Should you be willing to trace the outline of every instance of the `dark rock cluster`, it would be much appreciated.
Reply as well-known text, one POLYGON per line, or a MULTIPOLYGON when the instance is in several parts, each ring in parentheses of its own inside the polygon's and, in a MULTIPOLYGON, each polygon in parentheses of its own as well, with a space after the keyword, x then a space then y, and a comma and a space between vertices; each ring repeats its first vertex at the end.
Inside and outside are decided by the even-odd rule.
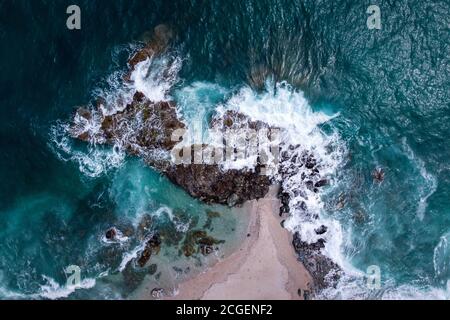
POLYGON ((222 240, 218 240, 210 236, 208 236, 207 232, 200 230, 193 230, 188 232, 185 239, 183 246, 183 252, 186 257, 189 257, 196 253, 200 253, 205 256, 209 255, 217 249, 215 246, 225 242, 222 240))
POLYGON ((136 92, 132 102, 126 106, 124 110, 111 115, 104 115, 98 124, 100 128, 96 131, 92 131, 87 124, 92 120, 92 112, 85 108, 81 108, 77 110, 74 123, 71 129, 72 136, 84 141, 99 141, 109 144, 120 142, 122 147, 130 153, 136 155, 144 155, 149 154, 154 150, 171 150, 177 142, 172 141, 172 135, 175 130, 184 129, 185 125, 177 118, 175 105, 170 102, 150 102, 141 92, 136 92))
MULTIPOLYGON (((254 171, 246 170, 231 170, 223 171, 219 164, 196 164, 192 162, 187 164, 174 164, 168 159, 168 154, 180 141, 174 138, 174 131, 186 128, 185 124, 177 117, 175 102, 156 102, 148 100, 142 93, 136 92, 132 101, 123 110, 110 115, 103 115, 99 109, 91 110, 83 107, 77 110, 71 129, 72 136, 84 141, 108 144, 118 144, 130 154, 142 157, 148 164, 158 169, 168 177, 171 181, 184 189, 192 196, 208 203, 216 203, 234 206, 249 200, 261 198, 267 194, 271 182, 268 177, 260 174, 260 166, 257 165, 254 171), (166 157, 161 157, 161 151, 166 152, 166 157), (98 126, 97 130, 91 129, 98 126)), ((165 26, 158 26, 155 30, 153 39, 130 59, 129 65, 132 71, 138 62, 144 61, 147 57, 161 54, 167 46, 169 41, 173 36, 172 32, 165 26)), ((242 121, 246 116, 234 113, 214 120, 210 125, 217 128, 221 124, 223 128, 230 127, 237 128, 238 124, 255 128, 263 126, 261 122, 242 121)), ((207 146, 201 146, 201 150, 207 146)))
MULTIPOLYGON (((300 179, 295 183, 299 183, 310 191, 318 193, 321 188, 329 184, 328 180, 321 177, 320 170, 320 166, 316 158, 311 154, 303 150, 297 146, 290 146, 287 151, 282 152, 282 163, 280 167, 280 173, 283 182, 278 195, 282 205, 280 209, 280 216, 294 212, 299 212, 307 218, 314 220, 320 218, 309 212, 305 201, 297 201, 293 204, 291 200, 295 197, 306 199, 309 196, 300 188, 294 188, 289 179, 294 177, 300 179)), ((319 291, 330 286, 335 286, 340 277, 341 273, 340 267, 321 252, 325 248, 326 240, 321 237, 314 243, 309 243, 301 239, 300 235, 297 231, 293 238, 293 245, 298 255, 299 259, 304 265, 314 280, 314 291, 319 291)), ((324 236, 328 231, 328 226, 322 225, 314 230, 317 236, 324 236)))
POLYGON ((161 248, 161 240, 159 235, 155 234, 147 241, 144 249, 140 256, 140 257, 137 261, 140 267, 144 267, 150 259, 153 254, 157 255, 159 252, 161 248))
POLYGON ((313 278, 314 280, 314 289, 318 291, 326 288, 330 286, 335 286, 340 277, 341 268, 330 259, 322 254, 321 251, 325 246, 325 239, 320 239, 314 243, 309 244, 300 238, 299 233, 294 234, 293 242, 294 248, 298 255, 300 260, 313 278))
POLYGON ((193 165, 177 165, 168 167, 164 172, 171 181, 184 189, 193 197, 201 200, 207 203, 216 203, 234 206, 242 203, 248 200, 263 198, 269 190, 270 180, 267 176, 260 174, 257 170, 253 171, 239 170, 230 170, 224 171, 217 165, 191 164, 193 165))
POLYGON ((166 25, 162 24, 155 27, 146 44, 143 48, 135 53, 128 62, 130 69, 124 80, 129 81, 130 80, 131 72, 135 70, 136 65, 144 61, 149 57, 158 56, 162 54, 168 50, 170 43, 174 37, 174 33, 172 29, 166 25))
MULTIPOLYGON (((184 189, 190 195, 207 203, 215 203, 236 206, 248 200, 259 199, 266 195, 272 182, 268 175, 261 174, 265 164, 259 156, 254 170, 232 169, 224 171, 219 164, 172 163, 169 154, 179 141, 173 139, 174 132, 187 127, 178 117, 175 103, 171 101, 151 101, 140 92, 136 92, 132 101, 120 111, 104 115, 99 107, 95 109, 81 108, 77 110, 70 131, 73 137, 83 141, 103 144, 118 145, 131 155, 142 157, 146 163, 159 170, 174 183, 184 189)), ((320 176, 320 166, 313 154, 303 151, 299 146, 291 146, 281 154, 279 173, 282 183, 279 195, 282 203, 279 215, 288 214, 293 210, 301 210, 305 215, 309 214, 305 202, 300 201, 292 208, 291 199, 302 193, 301 189, 291 188, 283 183, 301 171, 301 179, 304 186, 315 194, 329 182, 320 176)), ((339 267, 320 252, 325 247, 325 239, 320 239, 315 243, 309 244, 302 240, 297 232, 294 237, 293 244, 299 258, 313 277, 316 289, 320 290, 336 282, 339 276, 339 267)), ((130 75, 137 64, 151 57, 165 52, 173 35, 172 31, 164 26, 159 26, 155 30, 150 42, 128 60, 130 69, 124 80, 131 81, 130 75)), ((224 132, 229 129, 248 129, 257 130, 266 129, 269 139, 274 133, 275 129, 260 121, 252 121, 246 116, 234 111, 228 111, 223 115, 215 117, 210 124, 210 128, 224 132)), ((182 245, 182 251, 185 256, 191 256, 196 253, 210 255, 222 241, 209 237, 205 231, 193 230, 188 232, 182 245)), ((158 254, 164 235, 156 233, 146 239, 145 248, 137 259, 137 264, 141 267, 146 266, 152 255, 158 254)), ((117 237, 116 229, 111 229, 106 232, 106 238, 111 241, 117 237)), ((328 231, 326 226, 322 226, 316 230, 316 235, 324 235, 328 231)), ((374 178, 381 181, 384 174, 378 171, 374 178)), ((159 298, 163 293, 158 290, 154 292, 155 298, 159 298)), ((208 145, 201 145, 200 151, 206 149, 208 145)), ((198 150, 197 145, 190 148, 198 150)), ((255 78, 255 83, 261 81, 255 78)))

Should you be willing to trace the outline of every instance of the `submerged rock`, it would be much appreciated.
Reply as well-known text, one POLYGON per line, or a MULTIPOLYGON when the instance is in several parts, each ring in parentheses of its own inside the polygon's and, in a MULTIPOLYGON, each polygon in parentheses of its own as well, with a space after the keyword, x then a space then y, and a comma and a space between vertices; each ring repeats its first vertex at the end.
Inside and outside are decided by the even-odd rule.
POLYGON ((316 182, 314 186, 317 188, 318 188, 328 185, 328 180, 324 179, 321 180, 317 181, 319 182, 316 182))
POLYGON ((137 237, 141 242, 146 236, 146 235, 151 228, 153 224, 153 220, 151 216, 149 214, 145 214, 141 219, 137 227, 136 234, 137 232, 137 237))
POLYGON ((385 172, 383 168, 376 168, 372 173, 372 177, 374 180, 375 181, 379 183, 383 182, 385 177, 385 172))
POLYGON ((210 236, 208 236, 207 232, 200 230, 193 230, 188 232, 185 239, 183 246, 183 252, 186 257, 189 257, 199 252, 205 256, 211 254, 215 250, 214 245, 222 244, 226 241, 222 240, 218 240, 210 236))
POLYGON ((326 226, 322 225, 322 226, 315 230, 315 233, 318 235, 322 235, 326 233, 328 229, 326 226))
MULTIPOLYGON (((134 54, 128 62, 131 70, 130 73, 134 70, 137 64, 144 61, 149 58, 160 55, 165 52, 168 48, 171 41, 174 37, 174 33, 172 29, 167 25, 162 24, 155 27, 153 33, 150 37, 149 41, 145 45, 145 46, 134 54)), ((126 78, 126 80, 129 80, 129 74, 126 78)))
POLYGON ((115 240, 117 235, 117 230, 114 228, 110 228, 112 229, 107 230, 105 234, 106 239, 110 241, 115 240))
POLYGON ((128 263, 124 270, 122 272, 124 283, 126 290, 130 293, 136 290, 142 283, 147 275, 154 275, 157 271, 157 265, 153 264, 147 267, 143 268, 134 268, 132 263, 128 263))
POLYGON ((207 218, 207 219, 204 225, 203 224, 203 229, 207 229, 212 230, 212 225, 213 219, 219 218, 222 215, 218 212, 213 211, 209 210, 206 210, 207 218))
MULTIPOLYGON (((175 105, 170 102, 152 102, 145 98, 140 92, 136 92, 132 102, 126 106, 124 110, 111 115, 101 116, 96 125, 96 131, 92 130, 92 127, 86 117, 86 109, 82 108, 77 110, 73 124, 71 128, 71 133, 74 137, 84 141, 91 141, 106 144, 114 144, 120 142, 122 148, 131 153, 137 155, 143 155, 148 154, 155 150, 162 149, 167 151, 172 149, 177 143, 171 139, 174 131, 186 127, 177 117, 175 105)), ((97 109, 96 113, 101 113, 97 109)))
POLYGON ((150 259, 152 255, 156 255, 159 253, 161 246, 161 240, 159 234, 156 234, 150 238, 147 242, 145 247, 138 260, 138 264, 141 268, 145 266, 150 259))

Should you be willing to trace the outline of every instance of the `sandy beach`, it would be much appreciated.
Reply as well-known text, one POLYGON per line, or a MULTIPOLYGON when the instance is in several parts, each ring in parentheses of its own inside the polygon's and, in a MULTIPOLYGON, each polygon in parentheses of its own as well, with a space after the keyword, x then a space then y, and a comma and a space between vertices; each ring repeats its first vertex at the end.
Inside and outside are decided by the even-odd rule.
POLYGON ((265 198, 248 202, 244 205, 243 212, 250 215, 247 238, 234 253, 218 262, 203 273, 180 284, 176 295, 167 299, 190 300, 229 300, 234 299, 241 300, 272 300, 303 299, 304 290, 309 290, 312 279, 304 267, 297 259, 291 243, 292 237, 290 233, 281 227, 281 220, 278 214, 281 202, 276 198, 276 188, 272 188, 270 192, 265 198))

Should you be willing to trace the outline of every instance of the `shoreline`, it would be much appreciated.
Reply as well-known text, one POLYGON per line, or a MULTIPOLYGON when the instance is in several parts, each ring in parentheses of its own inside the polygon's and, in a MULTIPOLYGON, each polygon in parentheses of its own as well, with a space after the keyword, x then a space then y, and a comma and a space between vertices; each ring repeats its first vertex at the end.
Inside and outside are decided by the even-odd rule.
MULTIPOLYGON (((277 187, 272 187, 267 196, 261 199, 246 202, 241 209, 243 214, 249 214, 249 223, 247 229, 247 237, 239 247, 230 255, 224 258, 200 274, 180 283, 174 296, 166 297, 167 300, 302 300, 306 289, 310 293, 313 282, 311 277, 297 257, 292 244, 292 234, 281 226, 282 220, 279 216, 280 200, 276 197, 277 187)), ((152 296, 150 292, 145 292, 146 299, 152 296)))

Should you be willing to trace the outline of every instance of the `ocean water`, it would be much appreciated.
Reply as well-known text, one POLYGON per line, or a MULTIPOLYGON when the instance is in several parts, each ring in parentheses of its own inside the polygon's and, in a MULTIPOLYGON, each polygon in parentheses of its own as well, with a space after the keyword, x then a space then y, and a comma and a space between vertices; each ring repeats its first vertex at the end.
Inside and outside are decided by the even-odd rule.
MULTIPOLYGON (((321 217, 317 223, 295 214, 288 220, 288 229, 300 232, 305 239, 315 240, 312 232, 318 223, 328 225, 326 254, 342 266, 346 274, 336 287, 324 291, 318 298, 395 299, 449 297, 450 263, 450 148, 447 138, 450 134, 450 4, 446 1, 376 1, 382 13, 382 30, 369 30, 366 25, 368 1, 284 1, 280 0, 202 1, 78 1, 82 14, 82 30, 72 32, 66 28, 66 9, 72 1, 50 1, 2 0, 0 4, 0 108, 0 298, 36 299, 79 298, 128 298, 144 281, 172 281, 177 276, 169 272, 180 265, 201 268, 201 258, 186 259, 178 255, 178 245, 167 246, 158 258, 158 271, 141 272, 123 267, 143 243, 137 236, 113 245, 103 242, 102 236, 109 227, 136 228, 144 214, 152 215, 159 231, 175 235, 204 224, 208 210, 221 211, 214 233, 231 243, 238 240, 242 216, 226 208, 206 206, 189 197, 139 160, 127 156, 120 150, 81 143, 70 139, 63 130, 77 106, 94 103, 99 94, 113 101, 120 95, 130 94, 119 82, 128 57, 155 26, 162 23, 172 26, 176 34, 173 54, 177 62, 168 80, 162 80, 155 74, 151 81, 136 81, 140 89, 156 99, 176 99, 180 113, 188 124, 200 121, 205 125, 216 112, 232 109, 286 128, 285 142, 301 144, 316 155, 331 183, 322 193, 308 197, 308 209, 321 217), (82 282, 77 288, 67 287, 64 268, 75 264, 82 269, 82 282), (382 287, 374 289, 367 286, 365 274, 370 266, 379 266, 382 287), (373 182, 372 173, 377 167, 385 170, 383 183, 373 182), (255 74, 261 77, 259 90, 249 88, 255 74)), ((293 190, 303 188, 295 178, 281 182, 293 190)))

